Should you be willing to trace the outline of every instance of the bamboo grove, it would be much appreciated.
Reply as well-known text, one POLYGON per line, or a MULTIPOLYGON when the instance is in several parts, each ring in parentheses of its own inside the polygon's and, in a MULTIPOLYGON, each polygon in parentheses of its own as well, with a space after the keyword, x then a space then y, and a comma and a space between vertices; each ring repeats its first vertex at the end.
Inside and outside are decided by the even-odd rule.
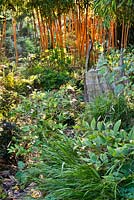
POLYGON ((17 45, 17 30, 18 17, 24 13, 31 16, 34 29, 35 33, 35 38, 39 38, 41 50, 44 51, 45 49, 59 47, 67 48, 69 52, 78 56, 85 56, 88 48, 89 41, 92 39, 93 44, 97 43, 101 45, 108 50, 111 48, 118 48, 120 43, 120 48, 126 48, 128 39, 129 29, 133 23, 133 16, 134 4, 132 0, 121 1, 121 2, 114 0, 109 1, 107 0, 92 1, 86 0, 44 0, 35 1, 37 0, 22 1, 18 0, 14 2, 12 1, 5 1, 3 0, 1 4, 1 16, 2 26, 0 36, 0 51, 3 48, 6 35, 6 13, 8 9, 12 14, 12 27, 15 51, 16 55, 16 61, 18 60, 17 45), (121 35, 119 39, 118 32, 118 28, 119 24, 121 28, 121 35))

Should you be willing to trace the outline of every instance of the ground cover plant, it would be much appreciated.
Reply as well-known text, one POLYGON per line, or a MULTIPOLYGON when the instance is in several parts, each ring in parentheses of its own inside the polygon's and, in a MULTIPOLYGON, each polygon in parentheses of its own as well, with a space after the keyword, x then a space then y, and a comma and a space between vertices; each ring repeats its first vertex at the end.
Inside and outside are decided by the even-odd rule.
POLYGON ((42 147, 42 151, 40 155, 40 162, 30 165, 28 169, 23 171, 23 169, 17 174, 18 178, 22 181, 22 185, 26 182, 33 181, 37 183, 37 189, 41 190, 46 197, 46 199, 49 197, 57 199, 126 199, 133 199, 133 137, 134 129, 127 133, 123 130, 119 130, 120 125, 122 121, 117 121, 113 128, 111 128, 109 123, 105 124, 101 122, 96 123, 94 119, 89 126, 87 133, 84 137, 79 137, 74 139, 66 137, 65 135, 60 136, 60 137, 57 141, 52 140, 49 142, 45 142, 42 147))

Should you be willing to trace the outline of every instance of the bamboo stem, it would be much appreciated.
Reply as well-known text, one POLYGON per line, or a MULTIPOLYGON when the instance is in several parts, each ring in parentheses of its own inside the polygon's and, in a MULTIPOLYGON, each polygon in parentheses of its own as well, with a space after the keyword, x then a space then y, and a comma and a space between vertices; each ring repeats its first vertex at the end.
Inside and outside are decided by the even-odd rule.
POLYGON ((126 36, 125 47, 126 49, 127 46, 128 36, 130 25, 129 21, 128 23, 126 36))
POLYGON ((47 49, 48 47, 48 37, 46 25, 45 18, 42 18, 43 31, 44 37, 44 48, 47 49))
POLYGON ((127 46, 128 35, 129 29, 129 21, 128 24, 125 25, 125 31, 124 44, 124 48, 128 47, 127 46))
POLYGON ((115 21, 115 27, 114 31, 115 37, 115 46, 117 49, 117 23, 115 21))
POLYGON ((124 45, 124 18, 123 20, 122 27, 122 31, 121 44, 121 49, 123 49, 124 45))
POLYGON ((39 9, 36 10, 34 10, 35 13, 37 17, 39 29, 40 31, 40 46, 43 51, 43 37, 42 28, 39 15, 39 9))
POLYGON ((66 46, 66 14, 64 14, 64 40, 63 45, 65 49, 66 46))
POLYGON ((103 30, 102 19, 101 18, 99 23, 100 25, 99 39, 100 38, 99 40, 101 45, 103 42, 103 30))
POLYGON ((61 15, 59 15, 58 18, 58 27, 59 41, 59 46, 62 47, 63 47, 63 41, 62 34, 61 21, 61 15))
POLYGON ((114 21, 112 21, 111 23, 111 27, 112 39, 111 43, 112 41, 112 48, 114 48, 115 37, 114 36, 114 21))
POLYGON ((16 27, 16 21, 12 16, 12 20, 13 32, 14 44, 16 59, 16 66, 18 66, 18 55, 17 44, 17 40, 16 27))
POLYGON ((2 33, 0 46, 0 50, 2 48, 5 42, 6 34, 6 16, 3 20, 3 24, 2 33))
POLYGON ((33 23, 34 31, 34 35, 35 41, 37 39, 38 35, 37 27, 36 23, 36 19, 35 14, 33 9, 32 15, 33 13, 33 23))
POLYGON ((81 35, 82 35, 81 38, 81 46, 80 55, 83 56, 84 56, 84 48, 85 34, 85 20, 84 16, 82 22, 81 35))
POLYGON ((87 3, 86 12, 85 25, 86 39, 86 52, 87 54, 88 45, 88 41, 87 43, 88 39, 88 32, 86 31, 88 31, 87 27, 88 21, 88 5, 87 3))

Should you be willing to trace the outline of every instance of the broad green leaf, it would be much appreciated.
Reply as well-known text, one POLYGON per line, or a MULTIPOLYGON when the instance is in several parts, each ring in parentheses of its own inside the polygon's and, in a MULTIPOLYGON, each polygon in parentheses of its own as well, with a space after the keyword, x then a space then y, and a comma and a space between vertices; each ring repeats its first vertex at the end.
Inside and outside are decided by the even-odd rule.
POLYGON ((115 124, 113 129, 115 133, 118 132, 121 125, 121 120, 118 120, 115 124))
POLYGON ((103 126, 102 122, 98 122, 97 125, 98 130, 101 131, 102 130, 102 126, 103 126))
POLYGON ((83 123, 83 126, 87 129, 90 127, 88 122, 83 120, 82 125, 83 123))
POLYGON ((96 128, 96 121, 94 117, 93 120, 91 122, 91 126, 92 130, 95 130, 96 128))
POLYGON ((115 151, 112 147, 108 146, 107 147, 109 154, 113 156, 113 155, 115 152, 115 151))
POLYGON ((100 154, 100 158, 103 163, 108 163, 108 160, 107 153, 102 153, 104 154, 100 154))
POLYGON ((116 95, 120 94, 123 90, 124 89, 124 85, 123 84, 119 84, 115 87, 114 91, 116 95))
POLYGON ((25 163, 21 161, 18 161, 18 167, 20 170, 24 169, 25 165, 25 163))
POLYGON ((96 154, 92 152, 89 153, 90 159, 90 161, 93 163, 97 163, 98 162, 98 158, 96 154))
POLYGON ((22 131, 26 132, 29 131, 30 131, 30 127, 28 126, 24 126, 22 129, 22 131))

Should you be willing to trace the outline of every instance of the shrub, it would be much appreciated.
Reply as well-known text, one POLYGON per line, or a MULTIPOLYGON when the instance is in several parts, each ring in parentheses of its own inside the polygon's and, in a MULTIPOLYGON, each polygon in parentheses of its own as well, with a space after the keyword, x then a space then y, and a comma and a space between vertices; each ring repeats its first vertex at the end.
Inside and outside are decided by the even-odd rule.
POLYGON ((60 72, 55 70, 49 69, 45 69, 43 73, 38 76, 38 79, 35 80, 34 83, 35 88, 39 88, 38 87, 43 89, 47 91, 50 90, 55 89, 59 89, 61 85, 62 85, 68 82, 70 79, 69 73, 66 71, 62 71, 60 72))
POLYGON ((59 89, 61 85, 65 84, 72 78, 71 74, 72 70, 70 66, 71 62, 71 58, 67 55, 65 54, 64 49, 54 48, 56 49, 46 51, 40 55, 39 60, 34 57, 29 57, 29 63, 26 67, 26 68, 23 72, 24 78, 28 78, 31 76, 36 76, 35 80, 34 81, 34 85, 35 89, 42 89, 47 91, 50 90, 55 89, 59 89))

